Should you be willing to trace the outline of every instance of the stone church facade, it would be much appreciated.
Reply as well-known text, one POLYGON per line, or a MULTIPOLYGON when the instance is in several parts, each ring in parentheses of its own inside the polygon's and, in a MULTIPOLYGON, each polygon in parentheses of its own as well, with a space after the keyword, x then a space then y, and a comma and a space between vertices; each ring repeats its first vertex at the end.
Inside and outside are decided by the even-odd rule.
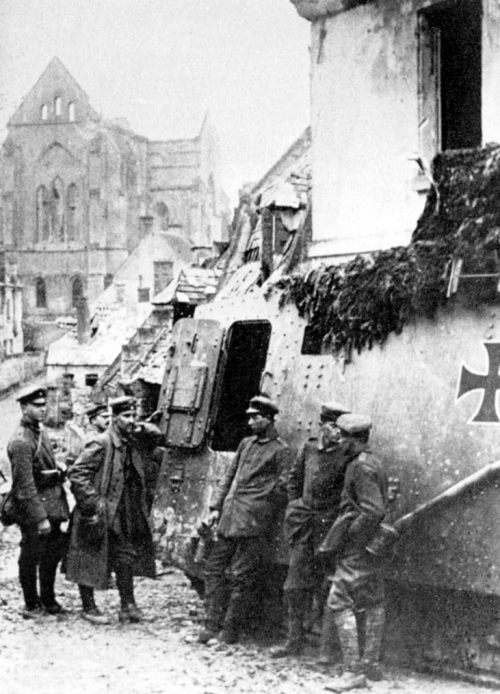
MULTIPOLYGON (((91 304, 113 280, 115 274, 141 240, 151 232, 164 232, 193 248, 212 250, 215 243, 226 241, 228 212, 228 201, 220 186, 220 160, 216 133, 206 117, 199 135, 190 140, 153 141, 133 133, 124 120, 104 120, 92 107, 87 96, 58 58, 54 58, 8 122, 8 135, 0 151, 0 245, 9 261, 16 263, 23 288, 23 307, 25 318, 49 322, 58 316, 74 314, 81 296, 91 304)), ((168 281, 175 259, 158 258, 159 271, 157 289, 168 281)))

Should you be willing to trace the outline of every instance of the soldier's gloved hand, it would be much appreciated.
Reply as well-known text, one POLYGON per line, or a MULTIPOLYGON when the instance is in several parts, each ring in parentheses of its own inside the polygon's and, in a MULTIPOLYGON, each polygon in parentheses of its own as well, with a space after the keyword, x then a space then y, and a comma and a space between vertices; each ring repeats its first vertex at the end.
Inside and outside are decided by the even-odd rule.
POLYGON ((50 521, 46 518, 37 523, 37 531, 39 535, 47 535, 50 533, 51 529, 50 521))
POLYGON ((208 526, 210 527, 214 525, 218 522, 220 514, 221 513, 217 510, 212 510, 209 515, 207 521, 208 526))

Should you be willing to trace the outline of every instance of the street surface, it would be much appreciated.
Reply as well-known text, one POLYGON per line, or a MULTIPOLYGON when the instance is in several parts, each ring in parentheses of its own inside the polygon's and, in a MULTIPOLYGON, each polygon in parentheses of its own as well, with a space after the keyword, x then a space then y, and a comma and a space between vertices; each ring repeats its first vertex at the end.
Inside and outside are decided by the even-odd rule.
MULTIPOLYGON (((214 641, 203 647, 196 640, 203 614, 202 603, 181 573, 173 568, 159 566, 160 577, 155 581, 143 579, 137 581, 137 599, 146 616, 146 622, 135 625, 120 625, 117 620, 119 603, 116 589, 96 593, 97 602, 114 620, 111 625, 92 625, 81 619, 78 589, 59 574, 56 585, 57 599, 71 612, 63 615, 24 620, 21 615, 22 599, 17 577, 18 529, 0 527, 0 691, 4 694, 200 694, 250 693, 255 694, 321 694, 331 678, 331 674, 314 668, 315 649, 312 644, 304 656, 280 660, 271 660, 267 654, 272 642, 256 641, 247 635, 239 645, 227 646, 214 641)), ((480 694, 485 688, 467 683, 446 680, 390 668, 385 681, 370 685, 374 694, 480 694)), ((4 448, 19 418, 19 408, 13 395, 0 401, 0 452, 4 448)))

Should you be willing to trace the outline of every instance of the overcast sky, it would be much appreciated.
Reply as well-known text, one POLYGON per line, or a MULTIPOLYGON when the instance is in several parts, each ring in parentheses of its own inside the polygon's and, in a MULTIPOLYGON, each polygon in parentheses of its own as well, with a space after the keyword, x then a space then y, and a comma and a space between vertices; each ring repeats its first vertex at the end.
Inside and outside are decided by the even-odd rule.
POLYGON ((91 104, 107 118, 125 117, 135 132, 153 139, 166 139, 196 136, 207 109, 218 131, 223 149, 223 180, 232 197, 241 183, 259 179, 309 124, 309 23, 299 17, 290 0, 0 0, 0 131, 2 142, 6 135, 5 124, 53 56, 57 55, 89 96, 91 104))

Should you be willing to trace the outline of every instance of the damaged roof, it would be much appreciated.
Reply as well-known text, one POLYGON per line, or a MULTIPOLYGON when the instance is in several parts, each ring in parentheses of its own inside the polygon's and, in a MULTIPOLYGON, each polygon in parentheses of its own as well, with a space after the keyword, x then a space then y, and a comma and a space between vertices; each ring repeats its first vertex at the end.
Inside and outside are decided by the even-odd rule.
POLYGON ((252 189, 251 194, 256 200, 259 208, 277 206, 290 207, 296 209, 307 204, 308 198, 312 185, 311 148, 311 130, 309 126, 289 149, 252 189))
POLYGON ((218 283, 222 273, 221 269, 213 268, 187 267, 180 270, 177 276, 164 290, 154 297, 152 303, 155 305, 181 303, 185 303, 196 305, 208 301, 217 291, 218 283))

